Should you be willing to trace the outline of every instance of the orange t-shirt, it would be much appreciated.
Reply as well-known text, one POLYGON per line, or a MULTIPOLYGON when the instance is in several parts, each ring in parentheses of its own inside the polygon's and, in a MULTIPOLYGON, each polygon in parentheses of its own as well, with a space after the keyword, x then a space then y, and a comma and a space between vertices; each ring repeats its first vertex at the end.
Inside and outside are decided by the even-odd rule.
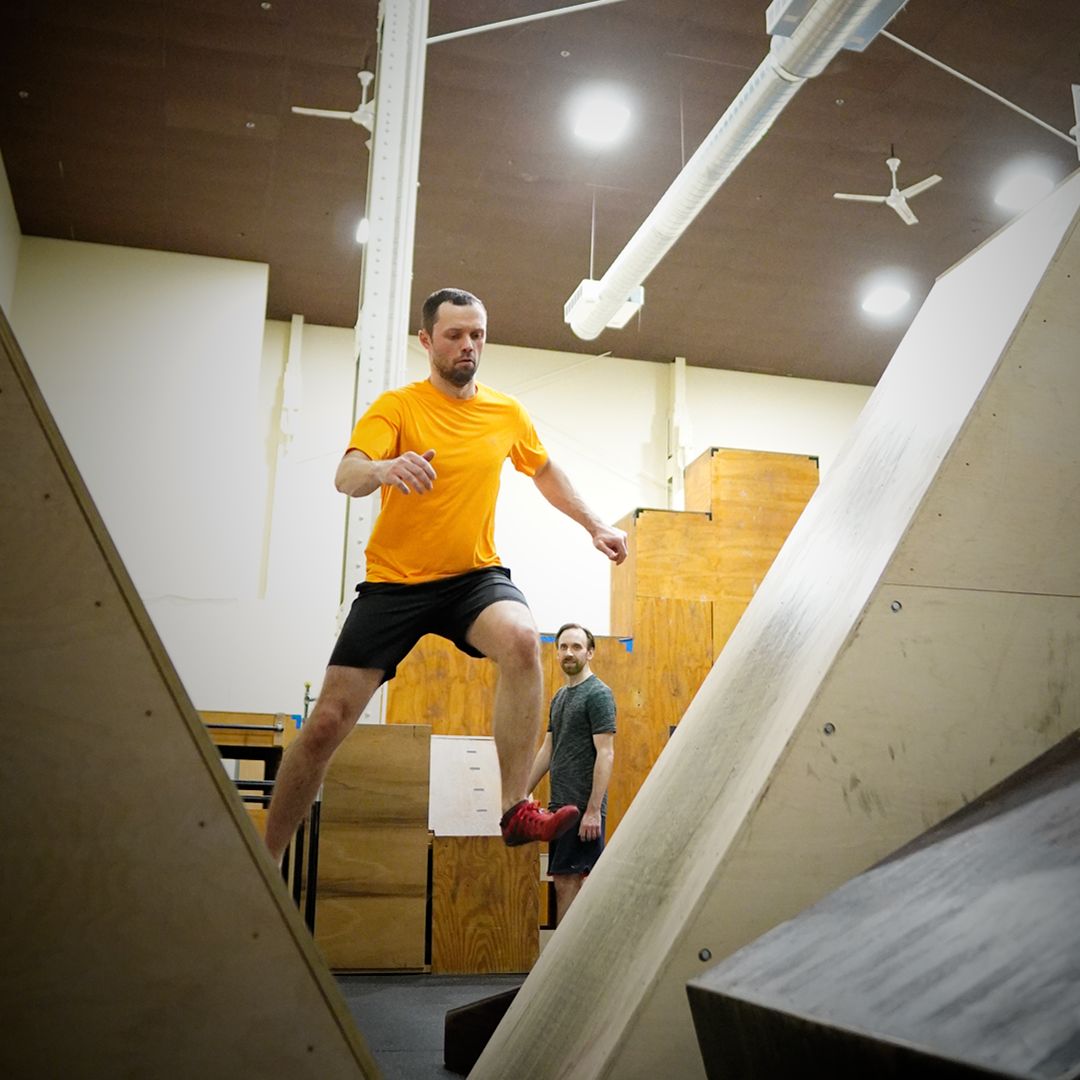
POLYGON ((500 565, 494 546, 495 508, 503 464, 508 456, 518 471, 532 477, 547 463, 547 454, 525 409, 513 398, 478 383, 475 396, 465 401, 445 396, 426 379, 380 395, 355 426, 349 446, 376 461, 396 457, 409 450, 422 454, 432 447, 437 452, 431 463, 437 475, 431 492, 406 494, 391 486, 381 487, 382 505, 366 549, 368 582, 418 583, 461 574, 479 568, 500 565))

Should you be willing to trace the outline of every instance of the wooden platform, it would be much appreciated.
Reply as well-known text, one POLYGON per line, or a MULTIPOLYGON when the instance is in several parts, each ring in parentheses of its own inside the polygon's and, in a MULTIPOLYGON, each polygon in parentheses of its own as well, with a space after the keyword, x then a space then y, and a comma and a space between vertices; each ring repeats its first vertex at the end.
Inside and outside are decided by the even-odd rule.
POLYGON ((217 752, 174 671, 3 317, 0 312, 0 713, 5 737, 0 766, 0 820, 3 824, 4 917, 0 924, 0 998, 4 1022, 0 1075, 13 1077, 142 1076, 163 1080, 210 1076, 286 1076, 318 1080, 379 1075, 322 960, 220 763, 217 752))
POLYGON ((635 1080, 670 1074, 691 1080, 704 1073, 685 993, 686 981, 816 901, 1022 767, 1074 729, 1080 712, 1080 672, 1074 646, 1080 638, 1080 366, 1076 359, 1080 330, 1080 174, 937 281, 835 463, 795 527, 564 923, 552 937, 472 1074, 473 1080, 580 1075, 635 1080))
POLYGON ((708 1077, 718 1080, 763 1080, 800 1075, 810 1059, 819 1075, 863 1077, 1018 1078, 1049 1080, 1080 1076, 1080 928, 1080 735, 1074 734, 1008 781, 983 796, 901 853, 858 877, 800 915, 758 939, 689 984, 689 996, 708 1077))
POLYGON ((430 729, 427 725, 362 725, 356 725, 339 748, 326 775, 321 812, 315 939, 329 966, 335 970, 423 970, 426 965, 429 836, 427 831, 430 729))

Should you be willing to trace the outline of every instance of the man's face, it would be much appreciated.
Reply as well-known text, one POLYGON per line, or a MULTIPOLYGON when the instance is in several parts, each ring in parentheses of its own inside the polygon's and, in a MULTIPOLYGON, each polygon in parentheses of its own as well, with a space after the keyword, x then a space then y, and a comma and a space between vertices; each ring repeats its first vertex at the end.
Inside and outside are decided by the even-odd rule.
POLYGON ((457 387, 464 387, 475 377, 486 335, 486 311, 474 305, 460 305, 444 302, 438 308, 434 325, 430 334, 421 328, 418 338, 427 351, 432 367, 443 379, 457 387))
POLYGON ((593 651, 588 648, 587 639, 583 631, 578 628, 571 628, 564 631, 557 641, 557 651, 560 665, 565 674, 569 676, 574 676, 580 673, 592 658, 593 651))

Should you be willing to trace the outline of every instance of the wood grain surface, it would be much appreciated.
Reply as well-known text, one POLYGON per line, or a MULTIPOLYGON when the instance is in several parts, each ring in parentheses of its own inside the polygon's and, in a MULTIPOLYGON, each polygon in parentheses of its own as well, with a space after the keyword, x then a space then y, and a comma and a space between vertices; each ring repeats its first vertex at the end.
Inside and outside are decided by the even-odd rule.
POLYGON ((321 820, 315 938, 329 965, 336 970, 422 969, 425 964, 426 911, 428 886, 428 804, 430 729, 427 725, 357 725, 341 745, 331 764, 324 786, 321 820))
POLYGON ((499 837, 437 837, 433 839, 432 974, 523 972, 531 970, 539 952, 538 848, 535 844, 508 849, 499 837))

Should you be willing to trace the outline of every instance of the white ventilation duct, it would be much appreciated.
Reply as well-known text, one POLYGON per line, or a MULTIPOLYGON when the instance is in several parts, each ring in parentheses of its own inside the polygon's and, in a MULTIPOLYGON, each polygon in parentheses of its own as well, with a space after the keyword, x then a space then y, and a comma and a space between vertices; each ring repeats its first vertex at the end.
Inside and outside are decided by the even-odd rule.
POLYGON ((801 19, 790 37, 773 36, 769 53, 601 279, 586 290, 579 286, 566 306, 565 316, 576 336, 590 341, 600 334, 735 168, 760 140, 805 80, 820 73, 841 48, 863 49, 907 0, 818 0, 801 19))

